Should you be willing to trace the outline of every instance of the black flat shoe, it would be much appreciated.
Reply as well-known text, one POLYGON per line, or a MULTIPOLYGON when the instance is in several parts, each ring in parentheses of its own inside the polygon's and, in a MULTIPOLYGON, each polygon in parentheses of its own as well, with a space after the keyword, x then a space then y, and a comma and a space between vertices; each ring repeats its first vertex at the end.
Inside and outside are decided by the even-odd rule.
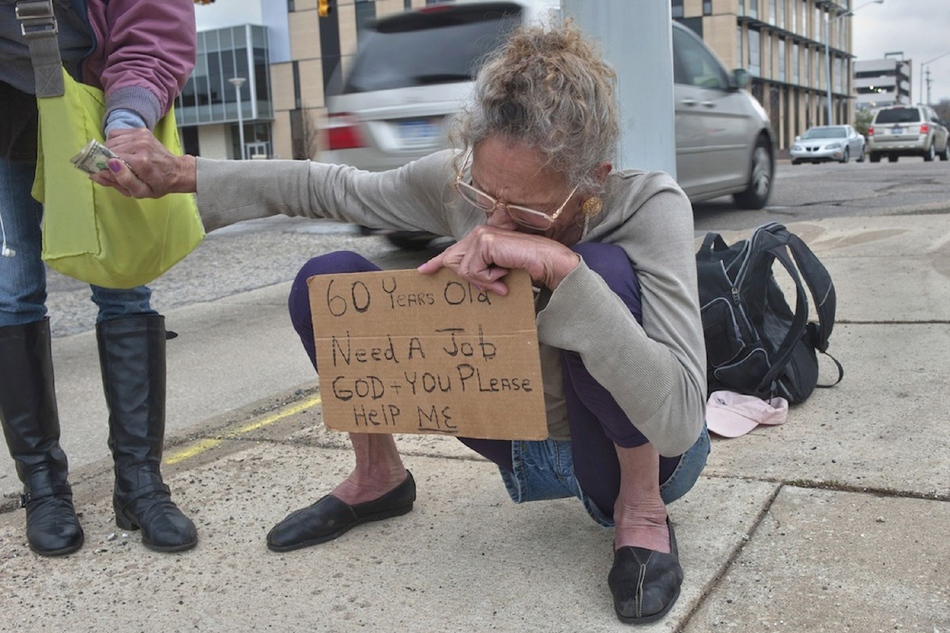
POLYGON ((363 523, 381 520, 405 514, 411 511, 416 495, 415 481, 408 470, 406 479, 394 489, 377 499, 352 506, 328 494, 310 506, 296 511, 289 515, 272 529, 267 536, 267 547, 273 551, 284 552, 322 543, 335 539, 354 527, 363 523))
POLYGON ((621 622, 632 624, 650 623, 660 619, 666 615, 678 598, 683 578, 683 572, 678 560, 678 551, 672 526, 667 517, 671 548, 670 554, 633 546, 625 546, 616 550, 614 563, 608 577, 608 585, 612 593, 616 613, 621 622))

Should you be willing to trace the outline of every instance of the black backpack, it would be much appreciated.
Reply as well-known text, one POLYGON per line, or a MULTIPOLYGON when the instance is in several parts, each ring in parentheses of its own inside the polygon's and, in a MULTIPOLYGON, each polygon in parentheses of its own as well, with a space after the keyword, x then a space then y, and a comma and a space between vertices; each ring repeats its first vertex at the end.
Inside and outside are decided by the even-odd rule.
MULTIPOLYGON (((779 223, 769 223, 757 228, 750 238, 728 246, 718 233, 708 233, 697 254, 698 286, 707 358, 708 392, 723 389, 767 399, 777 394, 793 404, 806 400, 817 385, 819 369, 816 350, 825 354, 833 326, 836 302, 834 286, 826 269, 803 241, 779 223), (792 312, 773 274, 772 265, 777 260, 782 264, 796 284, 796 308, 792 312), (802 277, 814 300, 819 323, 808 322, 808 298, 802 277)), ((835 384, 843 378, 843 367, 833 358, 839 374, 835 384)))

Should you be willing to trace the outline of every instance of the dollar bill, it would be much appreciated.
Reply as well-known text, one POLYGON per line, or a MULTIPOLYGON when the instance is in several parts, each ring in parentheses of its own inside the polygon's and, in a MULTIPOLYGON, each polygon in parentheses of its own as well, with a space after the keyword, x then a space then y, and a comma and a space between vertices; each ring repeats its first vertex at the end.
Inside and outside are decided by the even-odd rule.
POLYGON ((118 158, 117 155, 93 138, 82 149, 79 153, 70 158, 71 163, 79 169, 88 173, 93 174, 108 168, 108 160, 111 158, 118 158))

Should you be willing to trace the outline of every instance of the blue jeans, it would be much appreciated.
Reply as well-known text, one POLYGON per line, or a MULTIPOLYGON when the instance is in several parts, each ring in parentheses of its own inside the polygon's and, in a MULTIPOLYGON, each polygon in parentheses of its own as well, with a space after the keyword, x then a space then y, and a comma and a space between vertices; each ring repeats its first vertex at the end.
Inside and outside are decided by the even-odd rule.
MULTIPOLYGON (((46 315, 46 268, 41 258, 42 246, 41 222, 43 215, 42 205, 32 198, 31 191, 36 166, 33 162, 9 161, 0 157, 0 215, 8 247, 16 251, 15 257, 0 257, 0 327, 28 324, 42 320, 46 315)), ((149 306, 151 291, 145 286, 128 289, 111 289, 91 286, 93 300, 99 308, 97 323, 139 314, 156 314, 149 306)))
MULTIPOLYGON (((599 525, 606 527, 614 527, 612 512, 607 515, 581 487, 575 475, 572 442, 549 439, 541 441, 512 441, 512 471, 500 468, 501 475, 510 498, 516 503, 540 500, 575 497, 580 499, 588 513, 599 525)), ((660 484, 660 491, 663 502, 667 505, 686 494, 695 484, 704 468, 710 451, 710 440, 705 425, 702 434, 690 449, 680 457, 672 473, 660 484)))

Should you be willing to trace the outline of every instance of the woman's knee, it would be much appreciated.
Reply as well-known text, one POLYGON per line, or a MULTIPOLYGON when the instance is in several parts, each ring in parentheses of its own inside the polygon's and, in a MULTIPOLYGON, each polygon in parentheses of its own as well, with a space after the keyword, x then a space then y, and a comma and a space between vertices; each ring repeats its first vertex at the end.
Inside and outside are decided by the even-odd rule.
POLYGON ((641 316, 640 289, 636 270, 626 253, 621 247, 614 244, 590 242, 576 244, 571 249, 580 256, 586 265, 604 279, 610 289, 620 297, 639 321, 641 316))
POLYGON ((307 281, 311 277, 317 275, 335 274, 376 271, 381 270, 378 266, 358 253, 347 251, 338 251, 312 258, 299 270, 292 285, 288 301, 288 305, 292 320, 295 324, 299 321, 307 326, 310 321, 309 291, 307 281))

